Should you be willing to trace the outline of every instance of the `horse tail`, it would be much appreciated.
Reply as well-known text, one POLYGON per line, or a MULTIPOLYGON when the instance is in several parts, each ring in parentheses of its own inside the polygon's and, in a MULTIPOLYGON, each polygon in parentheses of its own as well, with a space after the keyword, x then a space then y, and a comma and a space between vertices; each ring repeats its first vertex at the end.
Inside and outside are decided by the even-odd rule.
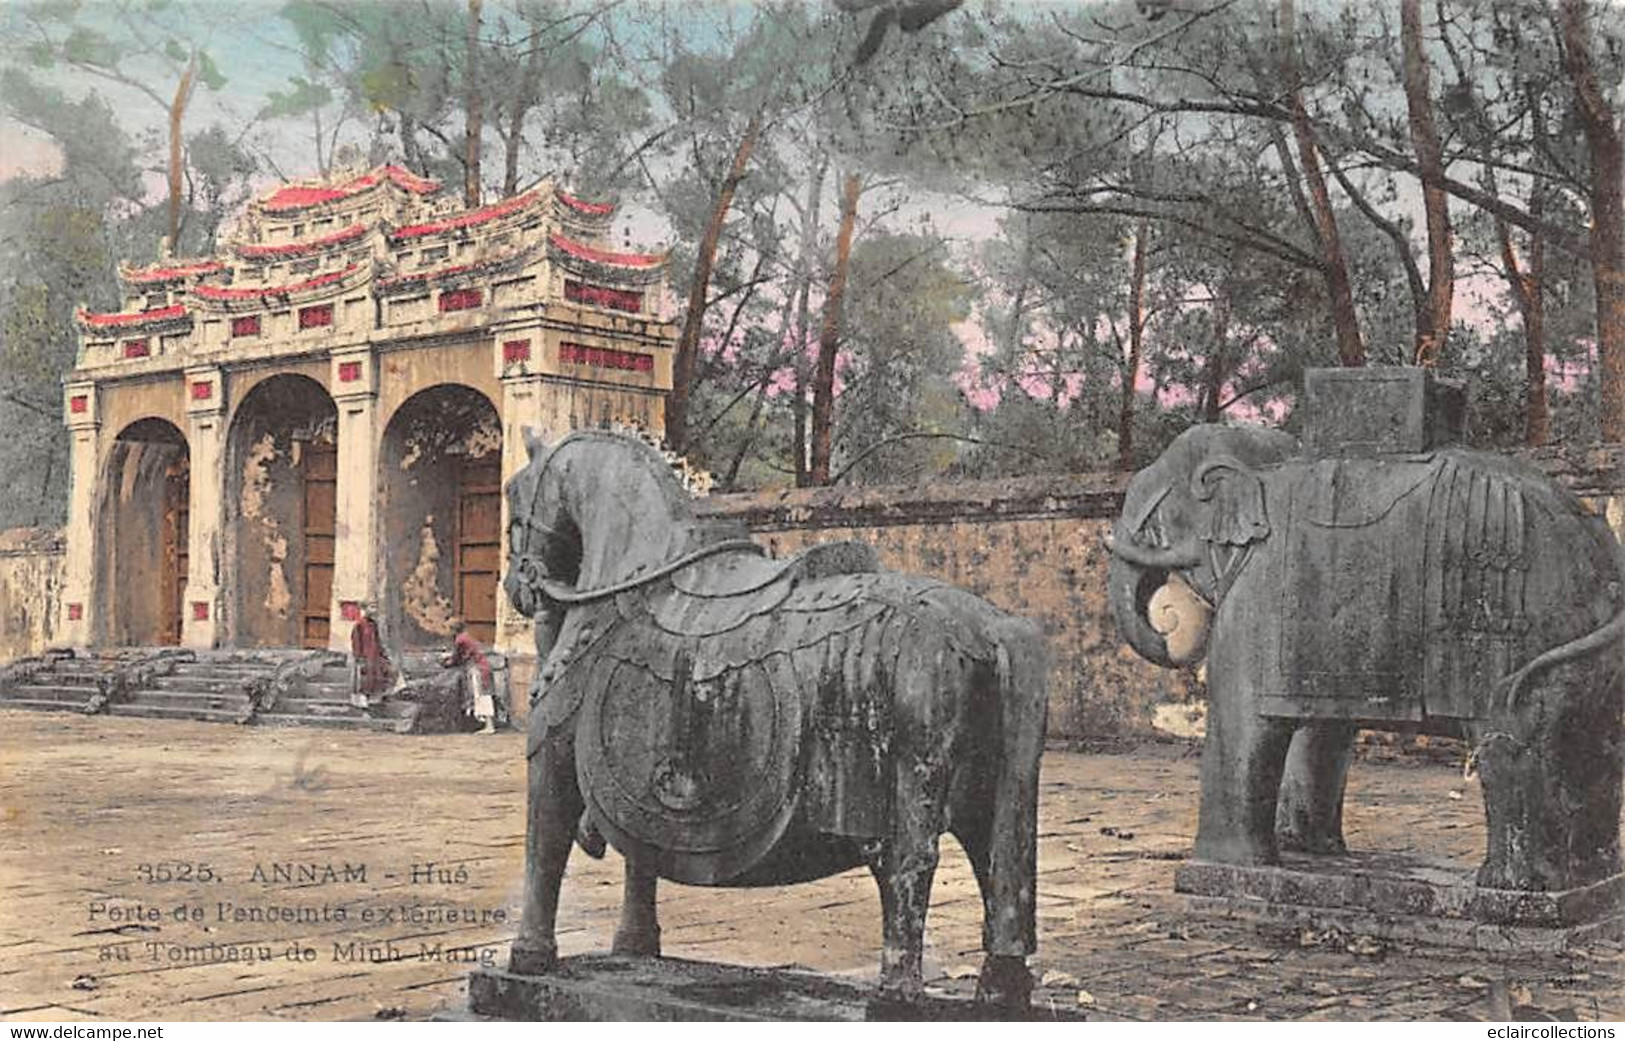
POLYGON ((1036 950, 1035 894, 1038 781, 1047 717, 1048 650, 1039 628, 1025 619, 1002 617, 994 624, 1000 744, 989 850, 990 897, 984 921, 984 950, 991 955, 1023 957, 1036 950))

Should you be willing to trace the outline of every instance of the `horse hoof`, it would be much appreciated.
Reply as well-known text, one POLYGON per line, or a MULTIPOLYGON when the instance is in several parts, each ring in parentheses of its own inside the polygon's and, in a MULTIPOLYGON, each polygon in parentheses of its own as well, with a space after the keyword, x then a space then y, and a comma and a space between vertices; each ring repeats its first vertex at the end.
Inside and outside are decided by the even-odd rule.
POLYGON ((1023 956, 986 955, 978 980, 975 999, 978 1003, 1006 1008, 1025 1008, 1030 1005, 1033 981, 1023 956))
POLYGON ((544 975, 556 968, 558 962, 557 943, 526 942, 522 939, 516 939, 510 949, 509 972, 516 975, 544 975))
POLYGON ((612 945, 612 954, 631 957, 659 957, 661 953, 661 943, 659 928, 651 931, 629 931, 617 930, 612 945))

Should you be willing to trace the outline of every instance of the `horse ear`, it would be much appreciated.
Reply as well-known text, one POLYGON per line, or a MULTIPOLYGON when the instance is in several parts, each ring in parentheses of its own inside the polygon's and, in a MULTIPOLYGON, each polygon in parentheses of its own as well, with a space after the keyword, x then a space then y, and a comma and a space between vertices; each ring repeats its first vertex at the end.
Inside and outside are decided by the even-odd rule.
POLYGON ((546 453, 547 446, 541 435, 536 432, 534 428, 527 425, 522 428, 522 435, 529 459, 534 460, 546 453))

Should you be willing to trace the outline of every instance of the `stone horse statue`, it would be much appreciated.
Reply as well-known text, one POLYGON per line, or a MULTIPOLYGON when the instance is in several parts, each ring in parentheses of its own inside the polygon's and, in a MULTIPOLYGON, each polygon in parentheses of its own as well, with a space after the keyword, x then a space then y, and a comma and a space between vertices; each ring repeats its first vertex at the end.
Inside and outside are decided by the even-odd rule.
POLYGON ((534 618, 540 669, 530 714, 525 905, 509 968, 522 975, 547 972, 557 961, 555 926, 561 881, 573 841, 605 837, 626 859, 622 917, 613 941, 616 953, 655 956, 661 951, 655 899, 658 878, 705 886, 761 886, 808 881, 867 864, 879 885, 883 920, 882 997, 907 1002, 921 995, 923 931, 941 834, 954 834, 972 864, 983 898, 985 959, 977 989, 981 1002, 1024 1007, 1032 989, 1025 957, 1035 949, 1036 786, 1046 715, 1046 650, 1037 628, 942 582, 879 571, 872 550, 849 543, 820 547, 784 561, 769 559, 738 524, 701 520, 663 454, 632 436, 577 431, 549 448, 526 432, 530 464, 509 482, 510 557, 505 589, 519 612, 534 618))

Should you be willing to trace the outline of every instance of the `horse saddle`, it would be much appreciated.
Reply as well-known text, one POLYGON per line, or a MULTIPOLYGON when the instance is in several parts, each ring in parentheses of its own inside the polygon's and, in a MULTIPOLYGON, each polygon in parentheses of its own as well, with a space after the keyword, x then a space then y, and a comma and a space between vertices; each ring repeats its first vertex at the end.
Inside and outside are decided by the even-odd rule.
POLYGON ((855 542, 821 546, 784 561, 767 560, 743 547, 704 558, 657 582, 617 594, 612 603, 570 612, 559 638, 574 641, 539 707, 547 726, 574 725, 577 779, 600 828, 621 850, 638 849, 657 863, 662 876, 694 884, 711 884, 738 876, 754 865, 783 833, 800 805, 795 793, 807 760, 803 740, 819 714, 820 683, 831 659, 884 621, 895 603, 873 594, 881 576, 873 550, 855 542))
POLYGON ((814 546, 788 559, 774 560, 743 550, 706 557, 672 575, 668 590, 652 589, 644 597, 656 626, 672 636, 702 638, 734 630, 752 618, 775 610, 786 602, 795 586, 802 581, 843 574, 878 572, 880 562, 871 546, 855 542, 838 542, 814 546))

